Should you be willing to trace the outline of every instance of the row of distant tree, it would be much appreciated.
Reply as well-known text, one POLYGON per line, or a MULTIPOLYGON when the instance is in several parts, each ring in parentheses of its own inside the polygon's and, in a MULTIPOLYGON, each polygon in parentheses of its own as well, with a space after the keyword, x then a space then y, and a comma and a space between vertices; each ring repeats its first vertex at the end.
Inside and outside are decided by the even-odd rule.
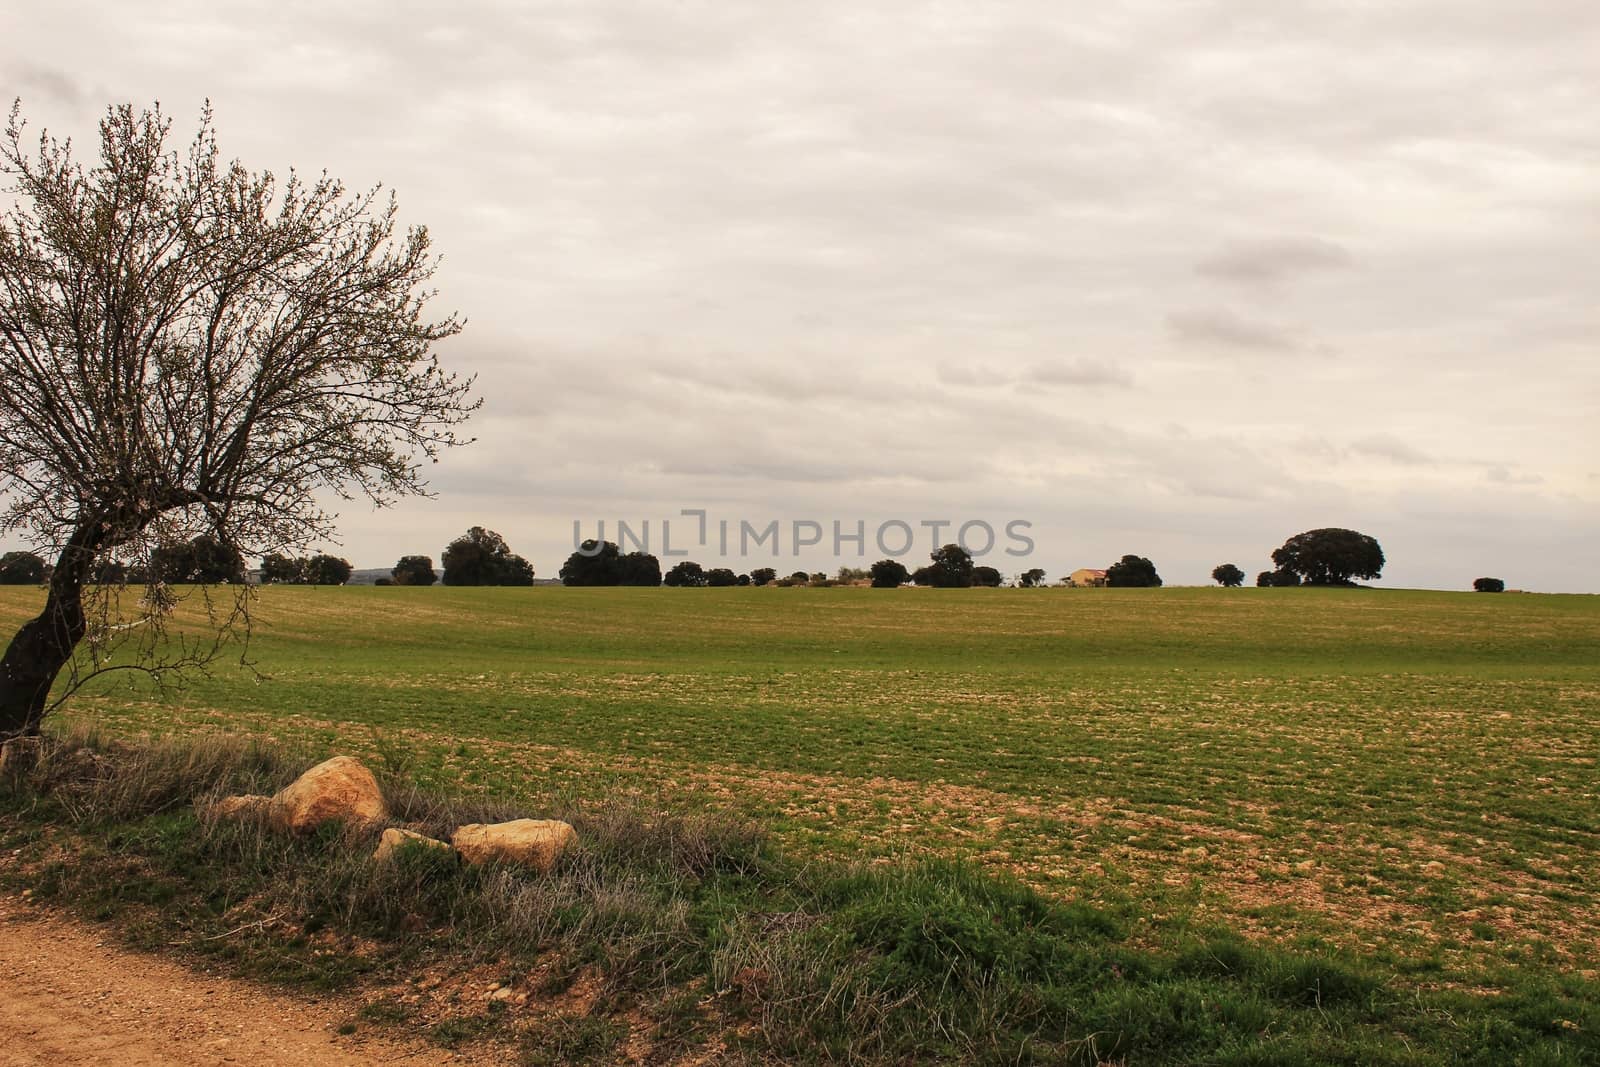
MULTIPOLYGON (((931 555, 929 563, 912 571, 898 560, 884 559, 865 569, 841 567, 835 576, 799 571, 781 579, 774 568, 756 568, 747 574, 720 567, 708 569, 693 561, 680 561, 662 576, 657 558, 641 551, 623 554, 615 543, 589 540, 568 558, 559 575, 565 585, 582 586, 665 584, 674 587, 855 584, 865 581, 880 589, 910 584, 946 588, 1003 585, 1006 579, 996 568, 976 564, 969 551, 957 544, 945 545, 931 555)), ((1270 555, 1275 567, 1257 574, 1257 587, 1352 586, 1359 580, 1379 579, 1386 560, 1380 544, 1372 536, 1344 528, 1321 528, 1294 535, 1270 555)), ((1164 583, 1151 559, 1128 553, 1104 569, 1107 587, 1160 587, 1164 583)), ((1213 580, 1226 587, 1242 587, 1248 575, 1234 563, 1223 563, 1212 571, 1213 580)), ((1047 575, 1043 568, 1032 568, 1017 575, 1016 584, 1025 588, 1046 585, 1047 575)), ((1503 592, 1506 583, 1497 578, 1478 578, 1472 588, 1484 592, 1503 592)))
MULTIPOLYGON (((640 551, 622 553, 617 543, 592 540, 585 541, 568 559, 559 572, 563 583, 570 586, 664 585, 669 587, 802 586, 810 587, 865 584, 878 588, 893 588, 908 584, 941 588, 996 587, 1006 584, 1006 577, 995 567, 977 564, 970 553, 958 544, 948 544, 931 554, 929 563, 913 570, 898 560, 883 559, 866 568, 841 567, 833 574, 798 570, 782 577, 774 567, 760 567, 743 574, 726 567, 706 567, 692 560, 682 560, 663 573, 657 557, 640 551)), ((1017 576, 1017 584, 1024 587, 1042 586, 1047 579, 1043 568, 1033 568, 1017 576)), ((1154 580, 1128 580, 1125 584, 1161 584, 1148 560, 1140 560, 1131 567, 1145 566, 1154 580)))
POLYGON ((561 581, 568 586, 624 586, 628 585, 681 587, 790 586, 821 586, 867 582, 878 587, 897 586, 908 583, 946 587, 1001 586, 1005 578, 996 568, 975 564, 970 553, 956 543, 944 546, 932 555, 929 564, 912 572, 897 560, 880 560, 869 568, 841 567, 832 577, 825 572, 796 571, 782 578, 774 567, 760 567, 743 574, 726 567, 706 567, 690 559, 677 562, 663 573, 656 556, 638 551, 623 553, 616 543, 590 539, 566 560, 560 572, 561 581))
POLYGON ((531 586, 536 572, 525 558, 514 553, 500 534, 480 526, 475 526, 446 546, 441 556, 442 575, 435 570, 432 558, 424 555, 408 555, 401 558, 392 569, 388 579, 378 578, 378 585, 430 586, 441 581, 449 586, 531 586))
MULTIPOLYGON (((931 554, 929 563, 912 571, 896 559, 883 559, 864 569, 841 567, 836 576, 799 571, 780 579, 774 568, 757 568, 744 575, 727 568, 705 568, 695 561, 680 561, 662 576, 657 558, 641 551, 623 554, 617 544, 590 539, 569 557, 559 573, 564 584, 574 586, 665 585, 674 587, 856 584, 864 581, 880 589, 909 584, 946 588, 1003 585, 1006 578, 994 567, 976 564, 970 553, 960 544, 947 544, 931 554)), ((1277 569, 1260 573, 1257 586, 1352 585, 1355 579, 1379 578, 1385 559, 1376 539, 1356 531, 1328 528, 1297 534, 1271 555, 1277 569)), ((1163 586, 1163 581, 1152 559, 1128 553, 1105 568, 1105 586, 1126 588, 1163 586)), ((1243 585, 1247 574, 1230 562, 1213 569, 1212 579, 1229 588, 1243 585)), ((1043 586, 1048 578, 1043 568, 1032 568, 1017 576, 1017 585, 1026 588, 1043 586)))
MULTIPOLYGON (((641 551, 623 553, 616 543, 588 540, 569 557, 559 572, 560 581, 569 586, 725 587, 746 586, 819 586, 867 583, 879 589, 910 584, 942 588, 1001 586, 1006 578, 994 567, 977 564, 965 547, 949 543, 931 554, 929 563, 913 570, 894 559, 883 559, 866 568, 841 567, 834 575, 798 571, 781 578, 773 567, 756 568, 746 573, 684 560, 663 572, 657 556, 641 551)), ((1297 534, 1271 555, 1275 568, 1258 573, 1256 586, 1343 585, 1379 577, 1386 561, 1379 543, 1369 535, 1346 529, 1328 528, 1297 534)), ((495 532, 476 525, 443 549, 441 575, 428 555, 402 556, 380 585, 527 586, 533 583, 535 569, 495 532)), ((100 582, 220 584, 246 581, 245 561, 238 550, 209 535, 156 549, 146 565, 101 562, 94 577, 100 582)), ((271 553, 263 557, 259 580, 264 584, 342 585, 351 578, 351 562, 325 553, 300 558, 271 553)), ((1105 584, 1114 587, 1160 587, 1163 582, 1152 560, 1130 553, 1105 568, 1105 584)), ((13 551, 0 556, 0 584, 38 584, 48 578, 48 564, 34 553, 13 551)), ((1222 563, 1212 571, 1212 579, 1224 587, 1241 587, 1248 575, 1234 563, 1222 563)), ((1046 585, 1046 571, 1035 567, 1018 575, 1015 583, 1024 588, 1046 585)), ((1499 577, 1476 578, 1472 587, 1479 592, 1503 592, 1506 584, 1499 577)))
MULTIPOLYGON (((175 584, 211 584, 238 583, 246 580, 245 560, 238 551, 212 536, 203 535, 191 541, 157 547, 146 562, 126 563, 113 559, 105 559, 96 563, 91 578, 98 584, 122 583, 143 584, 158 581, 175 584)), ((0 558, 0 584, 37 584, 48 580, 51 568, 42 558, 30 552, 10 552, 0 558)), ((339 579, 325 584, 342 584, 350 575, 349 562, 325 556, 296 561, 270 556, 267 561, 293 562, 302 581, 310 573, 341 573, 339 579)))

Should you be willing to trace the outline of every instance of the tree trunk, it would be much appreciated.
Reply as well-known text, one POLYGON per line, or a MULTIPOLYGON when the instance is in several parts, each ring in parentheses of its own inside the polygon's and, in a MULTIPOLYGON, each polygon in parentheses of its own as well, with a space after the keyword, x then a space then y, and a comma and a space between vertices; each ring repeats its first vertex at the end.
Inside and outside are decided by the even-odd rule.
POLYGON ((37 735, 47 709, 50 690, 61 670, 71 661, 74 650, 87 630, 82 596, 84 585, 92 573, 100 538, 99 524, 87 524, 76 530, 60 555, 50 581, 46 603, 41 614, 18 630, 0 661, 0 742, 13 737, 37 735))

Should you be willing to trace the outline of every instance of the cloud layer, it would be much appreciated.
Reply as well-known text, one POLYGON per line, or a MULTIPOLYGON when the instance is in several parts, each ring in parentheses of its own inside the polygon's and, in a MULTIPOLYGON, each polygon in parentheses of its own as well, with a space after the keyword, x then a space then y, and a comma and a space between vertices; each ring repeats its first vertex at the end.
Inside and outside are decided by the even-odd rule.
MULTIPOLYGON (((1137 552, 1154 557, 1169 581, 1201 582, 1223 560, 1255 572, 1285 536, 1315 525, 1352 525, 1380 537, 1392 559, 1386 583, 1465 588, 1482 573, 1528 588, 1600 590, 1600 430, 1597 307, 1600 9, 1582 0, 1415 0, 1389 5, 1221 0, 1183 5, 1136 0, 1071 12, 1054 3, 670 5, 604 0, 524 5, 276 5, 245 18, 218 5, 132 2, 113 9, 67 2, 21 16, 0 45, 0 93, 21 96, 30 121, 85 138, 107 102, 158 100, 180 117, 212 98, 225 151, 255 167, 327 169, 356 186, 384 180, 447 255, 441 297, 472 323, 445 358, 478 372, 487 400, 475 444, 439 467, 436 498, 380 515, 346 512, 346 554, 364 566, 439 547, 472 522, 497 528, 546 575, 560 566, 575 518, 653 518, 703 506, 737 519, 1027 518, 1051 574, 1137 552)), ((818 552, 793 561, 813 569, 834 564, 818 552)))

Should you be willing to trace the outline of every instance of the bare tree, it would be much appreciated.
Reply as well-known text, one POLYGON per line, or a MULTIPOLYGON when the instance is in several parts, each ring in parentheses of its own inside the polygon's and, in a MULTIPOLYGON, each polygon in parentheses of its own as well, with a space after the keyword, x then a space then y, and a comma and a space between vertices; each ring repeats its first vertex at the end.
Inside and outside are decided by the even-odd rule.
POLYGON ((395 200, 376 189, 352 194, 330 177, 278 180, 219 158, 209 106, 187 146, 168 148, 171 122, 158 109, 110 108, 100 124, 99 158, 88 165, 74 159, 71 142, 40 135, 36 150, 24 150, 20 104, 13 106, 0 153, 13 201, 0 217, 0 533, 17 532, 57 556, 43 611, 18 631, 0 661, 0 738, 37 732, 45 715, 88 676, 106 669, 164 670, 205 663, 246 615, 248 596, 221 608, 207 596, 203 626, 193 618, 161 634, 176 593, 155 578, 140 594, 95 580, 147 557, 152 546, 206 534, 249 555, 295 548, 330 535, 333 517, 316 502, 319 491, 384 504, 425 490, 420 464, 463 442, 454 431, 476 407, 469 380, 441 370, 433 346, 462 328, 455 314, 432 320, 425 313, 436 263, 425 228, 397 233, 395 200))

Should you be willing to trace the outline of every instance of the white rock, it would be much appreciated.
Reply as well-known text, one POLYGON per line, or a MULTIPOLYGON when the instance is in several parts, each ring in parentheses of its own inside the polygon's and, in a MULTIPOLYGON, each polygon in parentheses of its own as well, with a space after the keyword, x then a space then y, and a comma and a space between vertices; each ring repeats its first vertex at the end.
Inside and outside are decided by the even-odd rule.
POLYGON ((520 819, 498 824, 470 824, 459 827, 452 836, 451 842, 467 863, 478 864, 495 861, 525 865, 544 873, 552 869, 559 858, 578 838, 572 826, 562 821, 550 820, 520 819))

